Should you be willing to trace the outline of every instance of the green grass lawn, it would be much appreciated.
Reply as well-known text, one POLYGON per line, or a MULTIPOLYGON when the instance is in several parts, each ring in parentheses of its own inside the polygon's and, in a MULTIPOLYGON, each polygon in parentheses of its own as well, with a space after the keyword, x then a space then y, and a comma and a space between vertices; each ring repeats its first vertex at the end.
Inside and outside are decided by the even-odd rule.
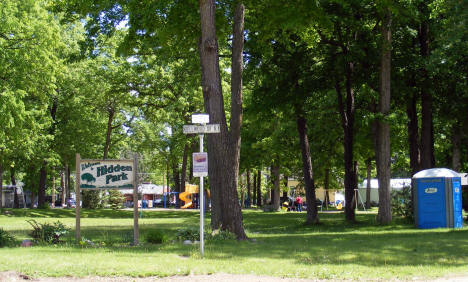
MULTIPOLYGON (((67 243, 56 246, 35 246, 31 248, 0 248, 0 271, 12 270, 35 277, 52 276, 131 276, 136 277, 218 273, 248 274, 323 279, 381 279, 396 278, 400 279, 431 278, 448 275, 468 273, 468 228, 456 230, 446 229, 419 230, 397 218, 391 226, 378 226, 375 221, 375 213, 357 213, 358 224, 346 224, 343 214, 320 212, 321 225, 304 227, 305 213, 267 213, 255 210, 244 211, 244 223, 249 237, 256 241, 237 242, 233 240, 206 242, 204 259, 200 258, 198 245, 184 245, 180 242, 170 242, 158 245, 144 243, 145 234, 152 229, 162 230, 174 240, 177 229, 189 227, 197 228, 199 220, 197 211, 163 210, 152 211, 145 210, 140 221, 141 246, 132 247, 125 243, 132 240, 132 211, 84 210, 82 214, 82 236, 94 242, 107 242, 103 247, 84 247, 74 244, 74 233, 64 239, 67 243), (109 242, 118 242, 113 247, 109 242)), ((0 227, 13 233, 18 240, 29 238, 30 225, 25 221, 32 218, 41 223, 59 221, 74 229, 74 210, 61 209, 49 210, 22 210, 9 210, 13 215, 0 215, 0 227)))

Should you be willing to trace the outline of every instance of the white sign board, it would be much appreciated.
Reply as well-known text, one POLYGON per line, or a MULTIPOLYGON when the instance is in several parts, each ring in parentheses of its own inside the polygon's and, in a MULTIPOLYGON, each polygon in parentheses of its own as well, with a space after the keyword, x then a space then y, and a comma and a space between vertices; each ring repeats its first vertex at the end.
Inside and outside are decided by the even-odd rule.
POLYGON ((209 115, 207 114, 194 114, 190 117, 192 118, 192 123, 199 124, 205 124, 209 123, 209 115))
POLYGON ((193 153, 193 176, 196 177, 203 177, 208 176, 208 154, 205 152, 201 152, 197 153, 193 153))
POLYGON ((134 172, 133 161, 129 160, 99 160, 95 161, 91 160, 80 160, 80 166, 81 170, 80 175, 80 188, 84 190, 91 189, 126 189, 133 188, 134 172))
POLYGON ((183 128, 183 133, 186 134, 196 134, 215 133, 219 133, 220 131, 220 125, 218 124, 207 124, 205 125, 184 125, 183 128))

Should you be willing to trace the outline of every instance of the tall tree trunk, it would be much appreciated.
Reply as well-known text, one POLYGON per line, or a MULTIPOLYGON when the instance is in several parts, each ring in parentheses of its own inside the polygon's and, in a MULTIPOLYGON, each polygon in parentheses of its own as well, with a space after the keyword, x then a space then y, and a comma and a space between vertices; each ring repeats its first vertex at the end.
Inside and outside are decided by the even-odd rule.
POLYGON ((181 191, 185 189, 186 180, 187 172, 187 165, 189 149, 189 144, 185 144, 184 147, 183 158, 182 163, 181 178, 181 191))
POLYGON ((346 99, 346 103, 344 103, 341 88, 340 81, 337 77, 335 80, 335 87, 338 98, 338 105, 341 118, 341 122, 344 133, 344 157, 345 177, 344 181, 345 191, 345 216, 347 221, 355 221, 355 208, 353 204, 355 195, 356 184, 356 178, 355 180, 356 172, 354 171, 353 160, 354 134, 354 130, 355 98, 354 91, 352 88, 353 63, 348 63, 346 69, 345 81, 346 99))
MULTIPOLYGON (((377 219, 380 224, 389 224, 392 220, 392 210, 390 190, 390 179, 391 175, 390 170, 390 127, 388 121, 384 119, 377 121, 376 156, 376 163, 379 186, 379 206, 377 219)), ((391 27, 392 19, 390 10, 387 9, 383 17, 381 32, 382 34, 382 49, 381 58, 380 81, 379 112, 384 118, 388 117, 390 111, 391 85, 391 48, 392 44, 391 33, 391 27)))
POLYGON ((38 207, 43 208, 45 205, 45 191, 46 187, 47 171, 46 169, 47 163, 46 161, 43 161, 43 163, 40 169, 40 174, 38 190, 38 207))
POLYGON ((2 162, 2 159, 0 159, 0 209, 3 208, 3 166, 1 162, 2 162))
MULTIPOLYGON (((426 169, 433 168, 435 164, 434 151, 434 143, 432 107, 433 98, 430 89, 430 82, 427 69, 423 66, 420 70, 423 76, 421 86, 420 84, 421 104, 421 169, 426 169)), ((420 53, 424 63, 429 58, 429 27, 427 19, 423 19, 419 27, 418 33, 418 37, 420 45, 420 53)), ((423 3, 419 8, 423 17, 429 17, 428 13, 427 3, 423 3)))
POLYGON ((111 107, 109 105, 108 112, 108 117, 106 133, 106 137, 104 149, 104 153, 103 158, 104 160, 108 158, 108 153, 110 148, 111 138, 111 134, 113 129, 112 125, 114 118, 115 114, 115 110, 111 107))
POLYGON ((60 174, 60 184, 62 188, 61 197, 61 206, 64 207, 65 207, 66 187, 65 189, 65 170, 62 170, 60 174))
POLYGON ((65 177, 66 183, 65 182, 66 187, 66 191, 67 199, 71 198, 71 186, 70 188, 71 182, 71 177, 70 179, 71 171, 70 166, 67 165, 66 168, 66 179, 65 177))
POLYGON ((272 196, 272 204, 273 210, 278 211, 279 211, 280 207, 280 168, 279 159, 280 158, 276 157, 274 162, 271 167, 271 173, 273 185, 272 196))
POLYGON ((261 167, 257 172, 257 189, 256 187, 257 193, 257 202, 256 202, 258 207, 260 207, 262 206, 262 202, 261 185, 262 180, 261 173, 261 167))
POLYGON ((55 176, 55 170, 54 168, 51 172, 52 176, 52 183, 51 200, 51 207, 54 208, 55 208, 55 197, 56 199, 55 195, 56 193, 55 176))
POLYGON ((15 174, 15 170, 12 166, 10 169, 10 175, 11 183, 14 187, 14 208, 19 208, 19 199, 17 193, 16 181, 15 174))
POLYGON ((420 156, 419 135, 419 131, 417 111, 417 95, 412 94, 410 98, 408 99, 407 104, 406 111, 408 119, 408 131, 409 145, 410 163, 410 167, 412 175, 416 174, 420 169, 420 156))
POLYGON ((367 172, 366 177, 367 181, 366 190, 366 209, 370 209, 371 207, 371 182, 372 164, 372 159, 370 158, 366 160, 366 164, 367 172))
POLYGON ((324 198, 325 204, 326 209, 328 209, 329 204, 330 200, 329 195, 329 184, 330 174, 330 170, 331 169, 327 168, 325 170, 324 184, 325 196, 324 198))
POLYGON ((252 202, 252 198, 251 181, 251 174, 250 169, 247 169, 247 195, 249 206, 246 208, 250 208, 249 207, 252 202))
POLYGON ((461 134, 460 125, 456 122, 455 122, 452 127, 452 169, 455 171, 459 172, 461 168, 461 134))
POLYGON ((177 192, 182 192, 181 187, 180 176, 179 169, 178 165, 177 160, 174 159, 171 161, 172 165, 172 176, 174 184, 174 190, 177 192))
POLYGON ((243 179, 242 175, 239 176, 240 192, 240 204, 242 209, 245 208, 245 190, 243 181, 242 177, 243 179))
POLYGON ((252 199, 251 203, 254 205, 258 204, 257 203, 257 175, 254 169, 253 174, 253 188, 252 199))
MULTIPOLYGON (((191 154, 190 157, 190 166, 189 170, 190 168, 189 181, 191 183, 193 183, 193 160, 192 158, 193 154, 191 154)), ((191 146, 191 153, 196 152, 197 148, 197 143, 195 142, 193 142, 191 146)))
POLYGON ((228 131, 223 101, 219 65, 218 46, 215 19, 216 9, 214 0, 199 0, 200 10, 201 34, 199 49, 202 72, 202 86, 205 109, 210 116, 210 122, 220 124, 220 134, 208 134, 207 140, 209 156, 209 177, 212 199, 211 225, 214 230, 220 228, 234 233, 239 241, 247 238, 244 229, 241 209, 239 204, 237 190, 238 182, 240 147, 240 134, 242 119, 242 85, 244 28, 244 6, 240 1, 237 5, 234 12, 231 75, 231 112, 230 127, 228 131))
POLYGON ((302 167, 304 178, 306 194, 307 207, 307 211, 306 224, 315 224, 319 223, 319 219, 317 210, 315 188, 313 175, 313 171, 310 153, 310 149, 308 140, 306 120, 302 112, 302 109, 299 109, 296 105, 297 130, 298 129, 300 145, 301 149, 302 161, 302 167))

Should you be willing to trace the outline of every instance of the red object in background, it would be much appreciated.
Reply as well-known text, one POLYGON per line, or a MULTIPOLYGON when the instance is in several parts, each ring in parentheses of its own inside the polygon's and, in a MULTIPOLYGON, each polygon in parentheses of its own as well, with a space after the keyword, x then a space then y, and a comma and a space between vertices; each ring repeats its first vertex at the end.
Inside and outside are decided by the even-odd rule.
POLYGON ((302 199, 299 195, 296 199, 296 203, 301 204, 302 204, 302 199))

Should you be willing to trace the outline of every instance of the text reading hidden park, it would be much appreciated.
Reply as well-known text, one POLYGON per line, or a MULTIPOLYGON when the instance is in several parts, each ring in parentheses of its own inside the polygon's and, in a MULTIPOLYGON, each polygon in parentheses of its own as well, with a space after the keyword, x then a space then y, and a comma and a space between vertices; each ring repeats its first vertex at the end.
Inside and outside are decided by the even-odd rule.
POLYGON ((80 188, 85 189, 126 189, 133 188, 133 181, 134 175, 133 166, 133 162, 129 160, 111 160, 113 161, 81 162, 81 181, 80 188))

